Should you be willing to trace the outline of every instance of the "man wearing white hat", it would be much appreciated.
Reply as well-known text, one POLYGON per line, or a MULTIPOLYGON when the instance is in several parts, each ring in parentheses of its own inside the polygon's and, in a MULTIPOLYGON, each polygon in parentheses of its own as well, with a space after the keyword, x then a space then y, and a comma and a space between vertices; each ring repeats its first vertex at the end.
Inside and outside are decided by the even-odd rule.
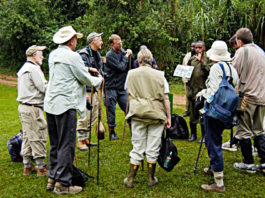
POLYGON ((49 82, 44 102, 44 110, 46 110, 50 142, 49 169, 49 175, 48 184, 46 189, 49 191, 53 190, 54 194, 75 194, 82 191, 82 187, 72 185, 73 162, 75 153, 76 131, 76 123, 77 119, 76 110, 80 116, 85 116, 86 108, 86 89, 85 85, 99 87, 103 79, 101 76, 95 77, 91 76, 86 68, 80 55, 74 51, 77 44, 77 38, 82 38, 83 34, 76 32, 71 26, 67 26, 60 29, 53 37, 54 43, 59 44, 58 48, 52 51, 49 56, 49 82))
MULTIPOLYGON (((205 190, 215 191, 220 192, 224 192, 225 190, 223 179, 223 175, 224 163, 222 149, 222 133, 225 128, 224 124, 218 120, 207 116, 205 113, 204 119, 205 133, 205 143, 208 151, 208 155, 210 158, 210 168, 205 168, 204 172, 213 174, 215 182, 209 185, 202 185, 201 188, 205 190)), ((217 40, 212 44, 211 48, 207 53, 207 55, 215 64, 211 67, 209 75, 206 81, 206 89, 201 90, 195 97, 203 96, 209 103, 209 99, 218 91, 219 85, 222 80, 223 76, 223 72, 221 68, 218 63, 224 64, 223 65, 226 76, 233 77, 232 85, 235 87, 238 83, 238 76, 236 71, 229 62, 231 60, 226 43, 223 41, 217 40)))
MULTIPOLYGON (((86 109, 86 116, 84 117, 79 117, 77 125, 77 129, 78 139, 77 148, 82 151, 84 151, 88 149, 88 145, 92 146, 96 146, 98 144, 96 143, 92 143, 88 136, 91 131, 92 128, 96 121, 98 114, 98 106, 100 101, 98 101, 98 93, 96 88, 92 88, 89 86, 86 87, 87 93, 87 99, 90 104, 92 104, 92 106, 90 110, 91 111, 90 113, 88 109, 86 109)), ((100 70, 103 69, 103 61, 106 62, 104 58, 102 58, 99 52, 102 46, 103 42, 101 36, 104 33, 100 33, 92 32, 87 36, 87 40, 88 46, 78 51, 82 58, 86 67, 88 67, 89 72, 93 75, 98 75, 100 70)))
POLYGON ((19 115, 22 125, 23 133, 23 137, 21 154, 23 157, 24 171, 23 175, 28 175, 36 170, 31 161, 31 155, 37 164, 37 176, 43 176, 48 175, 48 169, 44 161, 46 154, 47 128, 47 124, 43 114, 43 103, 45 91, 47 86, 47 82, 42 71, 40 67, 42 65, 43 55, 43 50, 47 47, 33 45, 26 50, 27 61, 21 68, 17 74, 18 78, 18 94, 17 101, 20 103, 18 109, 19 115))

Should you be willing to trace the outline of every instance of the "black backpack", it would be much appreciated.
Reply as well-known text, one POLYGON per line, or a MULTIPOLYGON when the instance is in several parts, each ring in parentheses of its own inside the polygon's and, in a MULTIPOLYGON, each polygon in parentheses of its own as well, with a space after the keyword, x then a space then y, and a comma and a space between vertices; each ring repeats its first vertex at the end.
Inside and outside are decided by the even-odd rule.
POLYGON ((177 114, 172 114, 171 117, 171 126, 168 130, 167 128, 167 134, 169 138, 174 139, 188 139, 189 137, 189 133, 186 121, 185 120, 185 119, 177 114))
POLYGON ((20 129, 20 133, 8 140, 7 145, 8 150, 11 157, 11 160, 14 162, 22 162, 23 160, 22 156, 20 154, 21 150, 22 142, 23 131, 21 130, 20 129))
POLYGON ((89 175, 85 172, 81 170, 75 166, 73 164, 73 170, 72 181, 72 185, 75 186, 75 185, 78 186, 85 187, 85 184, 89 177, 89 175))
POLYGON ((166 137, 164 137, 164 133, 163 131, 162 140, 162 144, 160 149, 160 153, 157 161, 160 166, 160 167, 169 172, 170 171, 174 168, 174 167, 180 160, 179 156, 178 158, 178 153, 177 148, 170 139, 169 140, 168 133, 166 137))

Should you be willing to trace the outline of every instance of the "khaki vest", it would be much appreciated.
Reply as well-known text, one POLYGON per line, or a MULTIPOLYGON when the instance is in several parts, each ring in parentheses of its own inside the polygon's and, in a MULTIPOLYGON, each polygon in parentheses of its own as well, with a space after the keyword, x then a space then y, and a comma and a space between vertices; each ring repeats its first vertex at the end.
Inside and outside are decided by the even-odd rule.
POLYGON ((129 96, 129 111, 126 117, 126 119, 130 118, 141 121, 145 122, 156 123, 164 123, 166 120, 166 111, 164 101, 164 72, 152 69, 150 65, 144 65, 136 69, 130 70, 127 77, 127 81, 126 85, 127 89, 127 92, 129 96))

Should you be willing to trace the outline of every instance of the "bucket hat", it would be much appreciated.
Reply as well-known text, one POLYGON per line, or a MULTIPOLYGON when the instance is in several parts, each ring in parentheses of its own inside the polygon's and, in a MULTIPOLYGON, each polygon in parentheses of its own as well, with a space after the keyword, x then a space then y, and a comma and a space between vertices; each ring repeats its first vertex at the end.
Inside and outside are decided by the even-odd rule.
POLYGON ((228 48, 226 43, 224 41, 218 40, 216 42, 215 40, 211 47, 211 49, 207 51, 207 56, 208 56, 210 60, 217 61, 231 61, 230 53, 228 52, 228 48))
POLYGON ((54 34, 53 39, 54 43, 58 44, 62 44, 68 41, 74 36, 75 36, 76 34, 77 38, 82 38, 83 36, 83 34, 82 33, 78 33, 74 30, 72 26, 66 26, 60 29, 59 30, 59 31, 54 34))

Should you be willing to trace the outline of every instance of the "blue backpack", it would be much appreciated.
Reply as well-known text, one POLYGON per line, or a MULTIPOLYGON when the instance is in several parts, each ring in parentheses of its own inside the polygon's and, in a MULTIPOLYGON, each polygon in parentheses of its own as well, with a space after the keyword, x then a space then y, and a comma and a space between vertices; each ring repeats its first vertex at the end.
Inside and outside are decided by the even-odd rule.
POLYGON ((20 133, 8 140, 7 145, 9 153, 11 157, 11 160, 14 162, 22 162, 22 160, 23 160, 21 155, 20 154, 21 150, 22 142, 23 131, 21 130, 20 129, 20 133))
POLYGON ((235 115, 238 102, 238 96, 235 90, 231 84, 232 84, 232 74, 231 69, 229 65, 228 66, 230 70, 230 78, 229 83, 226 77, 226 75, 223 64, 219 62, 219 65, 221 68, 223 72, 223 77, 218 89, 214 96, 213 100, 211 101, 209 105, 209 109, 207 111, 207 116, 211 117, 220 121, 225 125, 225 128, 229 129, 233 127, 233 119, 235 115))

